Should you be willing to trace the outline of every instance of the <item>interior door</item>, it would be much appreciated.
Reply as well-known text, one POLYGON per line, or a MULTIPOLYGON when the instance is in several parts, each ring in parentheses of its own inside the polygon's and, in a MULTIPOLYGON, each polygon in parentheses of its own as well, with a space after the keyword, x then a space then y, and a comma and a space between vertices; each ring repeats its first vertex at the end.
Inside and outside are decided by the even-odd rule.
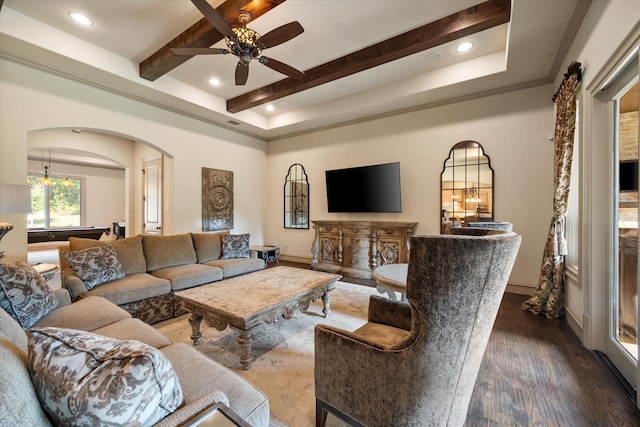
POLYGON ((162 235, 162 164, 163 156, 155 157, 144 159, 143 175, 144 187, 144 213, 143 224, 144 234, 155 235, 162 235))

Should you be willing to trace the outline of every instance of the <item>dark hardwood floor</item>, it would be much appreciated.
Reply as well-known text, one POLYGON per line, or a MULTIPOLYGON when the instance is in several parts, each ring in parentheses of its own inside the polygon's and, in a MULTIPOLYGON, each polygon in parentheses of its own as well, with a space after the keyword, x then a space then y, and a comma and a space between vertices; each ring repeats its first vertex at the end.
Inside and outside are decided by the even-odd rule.
MULTIPOLYGON (((466 423, 466 427, 495 426, 609 426, 613 427, 640 426, 640 412, 625 389, 595 352, 585 348, 564 320, 549 320, 520 309, 526 296, 506 293, 504 297, 483 360, 470 405, 466 423)), ((344 278, 345 281, 374 287, 374 281, 344 278)), ((281 261, 281 265, 310 268, 306 265, 281 261)))

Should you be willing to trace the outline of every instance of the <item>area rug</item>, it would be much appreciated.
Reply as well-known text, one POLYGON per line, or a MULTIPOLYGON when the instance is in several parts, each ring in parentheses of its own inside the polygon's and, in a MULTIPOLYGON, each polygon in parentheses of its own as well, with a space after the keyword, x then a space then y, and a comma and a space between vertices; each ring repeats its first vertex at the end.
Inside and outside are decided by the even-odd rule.
MULTIPOLYGON (((296 319, 286 320, 282 319, 276 323, 264 325, 253 335, 254 339, 252 353, 256 358, 249 370, 243 370, 239 362, 239 350, 237 340, 239 333, 229 328, 219 331, 203 323, 200 342, 196 348, 205 355, 238 373, 261 389, 269 399, 271 414, 270 427, 306 427, 315 425, 314 364, 314 326, 319 323, 335 326, 349 330, 355 330, 366 322, 369 295, 378 294, 375 288, 343 282, 337 282, 336 289, 331 292, 331 312, 328 318, 322 317, 322 302, 318 301, 311 304, 307 312, 300 314, 296 319)), ((192 344, 190 336, 189 314, 154 325, 173 341, 192 344)), ((344 425, 341 421, 329 415, 327 422, 328 427, 340 427, 344 425)))

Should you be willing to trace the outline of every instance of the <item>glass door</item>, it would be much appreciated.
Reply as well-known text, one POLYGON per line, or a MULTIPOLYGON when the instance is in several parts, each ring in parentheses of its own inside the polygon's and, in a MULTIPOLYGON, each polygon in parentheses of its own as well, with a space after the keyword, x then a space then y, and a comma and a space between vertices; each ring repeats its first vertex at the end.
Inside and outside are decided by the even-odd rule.
POLYGON ((639 104, 638 63, 636 50, 635 55, 607 90, 613 109, 613 151, 614 155, 612 204, 613 266, 612 282, 610 288, 608 337, 605 351, 608 357, 632 386, 636 387, 640 376, 638 366, 638 215, 638 116, 639 104))

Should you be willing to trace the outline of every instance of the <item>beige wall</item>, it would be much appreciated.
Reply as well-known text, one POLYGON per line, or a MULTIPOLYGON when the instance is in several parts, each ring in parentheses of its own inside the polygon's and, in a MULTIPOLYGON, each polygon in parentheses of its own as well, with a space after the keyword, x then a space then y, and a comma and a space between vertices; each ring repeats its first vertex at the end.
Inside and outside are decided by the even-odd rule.
MULTIPOLYGON (((201 167, 224 169, 234 171, 235 233, 250 232, 253 241, 262 242, 263 201, 265 184, 263 178, 266 174, 266 146, 265 142, 160 109, 84 84, 4 59, 0 59, 0 122, 0 182, 20 184, 25 182, 27 171, 27 148, 29 132, 45 129, 62 129, 79 128, 99 130, 153 147, 169 156, 168 173, 165 182, 168 196, 165 205, 170 223, 165 223, 164 233, 173 234, 201 230, 201 167)), ((13 223, 15 227, 0 243, 1 250, 6 250, 7 260, 26 259, 26 215, 1 215, 0 220, 13 223)), ((121 162, 126 168, 129 194, 135 194, 139 178, 144 149, 133 153, 128 164, 121 162)), ((113 159, 112 147, 104 144, 97 153, 113 159)), ((127 208, 129 218, 136 212, 133 206, 142 202, 131 197, 127 208)))
POLYGON ((310 250, 314 235, 313 230, 284 230, 283 225, 283 185, 288 168, 293 163, 302 163, 309 177, 311 220, 343 219, 348 220, 362 219, 418 222, 418 234, 439 233, 440 221, 440 174, 451 147, 461 140, 475 140, 483 146, 495 172, 495 220, 513 222, 516 230, 523 235, 523 243, 509 283, 531 288, 536 285, 545 238, 551 218, 553 147, 547 136, 553 131, 553 105, 550 99, 554 89, 549 85, 370 121, 269 143, 267 211, 273 213, 265 219, 265 235, 267 243, 283 247, 283 255, 311 260, 310 250), (403 211, 397 214, 339 214, 327 212, 324 170, 400 161, 403 211))

